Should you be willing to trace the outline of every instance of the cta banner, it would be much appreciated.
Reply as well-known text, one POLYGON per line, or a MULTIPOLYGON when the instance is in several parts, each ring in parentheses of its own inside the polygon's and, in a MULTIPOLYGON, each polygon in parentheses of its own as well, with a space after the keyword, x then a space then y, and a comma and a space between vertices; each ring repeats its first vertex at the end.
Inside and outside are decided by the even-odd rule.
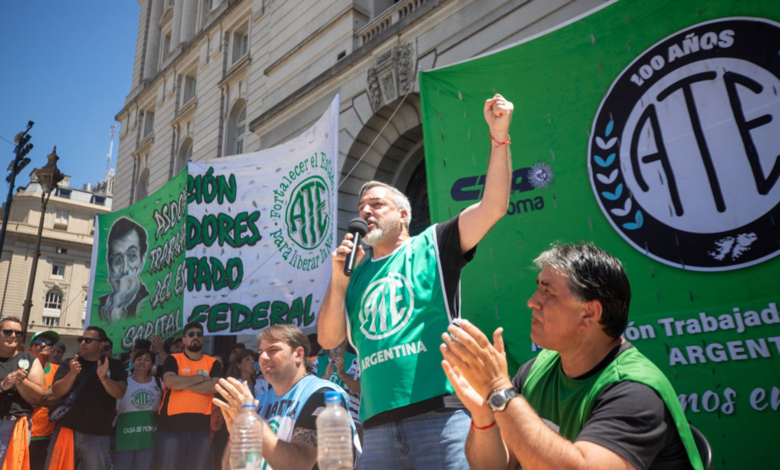
POLYGON ((187 201, 187 171, 182 171, 152 195, 125 209, 98 216, 96 222, 92 261, 92 271, 86 325, 103 327, 114 344, 114 353, 131 350, 135 339, 158 335, 165 338, 181 332, 183 300, 186 282, 185 268, 187 201))
POLYGON ((633 294, 627 338, 669 376, 689 420, 707 436, 715 453, 715 468, 774 468, 774 430, 780 421, 780 257, 780 96, 780 3, 774 0, 616 0, 552 31, 473 60, 422 73, 421 91, 431 214, 434 221, 446 220, 482 197, 490 143, 482 112, 483 102, 497 91, 516 104, 511 131, 513 171, 509 211, 480 245, 477 258, 463 272, 463 314, 488 332, 503 325, 513 373, 539 349, 530 340, 530 310, 525 304, 535 289, 533 259, 553 243, 590 241, 621 259, 629 275, 633 294))
POLYGON ((252 334, 274 324, 294 324, 308 332, 316 331, 316 319, 331 276, 330 255, 336 244, 338 121, 339 99, 337 95, 325 115, 300 136, 279 146, 259 152, 214 160, 190 163, 187 189, 189 208, 187 228, 187 273, 184 306, 185 322, 201 322, 207 335, 252 334))

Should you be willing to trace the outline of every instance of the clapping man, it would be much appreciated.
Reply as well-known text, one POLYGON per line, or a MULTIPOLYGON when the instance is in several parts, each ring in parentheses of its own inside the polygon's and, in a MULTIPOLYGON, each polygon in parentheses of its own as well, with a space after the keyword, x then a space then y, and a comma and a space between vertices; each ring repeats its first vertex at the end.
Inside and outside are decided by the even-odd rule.
POLYGON ((106 357, 104 349, 108 339, 104 330, 98 327, 91 326, 86 328, 82 336, 77 338, 80 353, 70 360, 62 363, 56 373, 51 391, 54 399, 60 400, 71 392, 75 393, 72 404, 58 423, 51 440, 46 468, 53 462, 59 462, 72 454, 74 468, 81 470, 107 470, 109 463, 110 438, 116 409, 116 401, 124 396, 127 386, 127 378, 125 369, 119 360, 106 357))
POLYGON ((0 330, 2 337, 0 344, 0 461, 2 463, 10 444, 17 450, 27 446, 27 419, 33 414, 33 405, 39 402, 44 393, 44 383, 43 370, 37 358, 31 352, 19 352, 18 347, 21 342, 22 332, 21 321, 15 317, 5 317, 0 322, 0 330), (24 442, 12 442, 12 437, 25 436, 24 442), (21 425, 23 432, 18 432, 21 425))
POLYGON ((493 333, 493 345, 477 327, 465 321, 460 328, 453 326, 442 337, 443 367, 458 394, 472 413, 472 427, 467 439, 466 454, 471 470, 516 469, 519 461, 526 470, 603 469, 608 470, 653 469, 703 469, 687 420, 671 384, 657 367, 621 336, 627 326, 631 292, 628 278, 619 260, 590 244, 554 246, 534 260, 541 271, 537 279, 537 289, 527 303, 530 308, 531 340, 546 349, 519 369, 513 379, 509 378, 501 327, 493 333), (543 419, 558 427, 557 434, 543 419))

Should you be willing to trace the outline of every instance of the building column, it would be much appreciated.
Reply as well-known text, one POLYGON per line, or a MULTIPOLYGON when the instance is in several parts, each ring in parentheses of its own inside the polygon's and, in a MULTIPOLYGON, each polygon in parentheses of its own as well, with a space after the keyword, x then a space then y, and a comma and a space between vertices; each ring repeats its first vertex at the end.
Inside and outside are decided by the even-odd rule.
POLYGON ((198 1, 190 0, 183 5, 183 11, 181 23, 181 30, 180 43, 186 43, 195 35, 198 6, 198 1))
POLYGON ((184 4, 186 0, 175 0, 173 16, 172 23, 171 46, 171 50, 175 49, 181 42, 180 37, 181 39, 182 15, 183 17, 184 4))
POLYGON ((147 79, 152 77, 157 72, 160 48, 160 40, 161 34, 159 24, 164 8, 165 0, 150 0, 151 4, 151 13, 148 28, 148 38, 146 43, 146 47, 144 69, 143 79, 147 79))

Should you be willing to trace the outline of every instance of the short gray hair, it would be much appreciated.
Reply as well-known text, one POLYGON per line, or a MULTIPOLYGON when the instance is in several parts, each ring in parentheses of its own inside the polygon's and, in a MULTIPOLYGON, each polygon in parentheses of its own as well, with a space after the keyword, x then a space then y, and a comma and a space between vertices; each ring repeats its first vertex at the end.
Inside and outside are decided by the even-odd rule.
POLYGON ((373 180, 364 184, 361 188, 359 194, 359 199, 362 199, 363 195, 369 190, 375 187, 379 187, 387 189, 392 195, 392 199, 397 209, 402 210, 406 210, 408 215, 404 224, 408 232, 412 218, 412 212, 409 200, 405 194, 396 188, 380 181, 373 180))

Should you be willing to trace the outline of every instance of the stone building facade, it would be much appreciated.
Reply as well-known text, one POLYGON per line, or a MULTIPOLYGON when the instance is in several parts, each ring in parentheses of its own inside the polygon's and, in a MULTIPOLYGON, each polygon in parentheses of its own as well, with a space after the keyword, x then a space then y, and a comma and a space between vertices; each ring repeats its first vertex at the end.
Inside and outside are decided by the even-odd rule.
MULTIPOLYGON (((46 210, 41 242, 41 251, 34 284, 28 330, 28 341, 33 333, 50 329, 58 332, 68 347, 67 354, 71 355, 79 350, 75 339, 83 333, 89 284, 95 215, 111 212, 112 197, 100 192, 69 187, 70 176, 66 176, 50 197, 46 210)), ((12 200, 6 236, 0 261, 0 312, 6 315, 22 318, 23 310, 41 216, 42 202, 42 188, 32 172, 30 183, 17 191, 12 200)))
POLYGON ((365 180, 377 179, 393 184, 410 196, 415 216, 414 233, 428 225, 427 195, 419 96, 416 72, 462 61, 532 36, 604 4, 604 0, 139 0, 140 14, 131 92, 116 117, 121 126, 114 207, 124 208, 160 187, 191 160, 195 161, 260 150, 279 144, 306 129, 323 113, 336 93, 340 93, 340 165, 339 228, 344 229, 357 210, 357 192, 365 180))

